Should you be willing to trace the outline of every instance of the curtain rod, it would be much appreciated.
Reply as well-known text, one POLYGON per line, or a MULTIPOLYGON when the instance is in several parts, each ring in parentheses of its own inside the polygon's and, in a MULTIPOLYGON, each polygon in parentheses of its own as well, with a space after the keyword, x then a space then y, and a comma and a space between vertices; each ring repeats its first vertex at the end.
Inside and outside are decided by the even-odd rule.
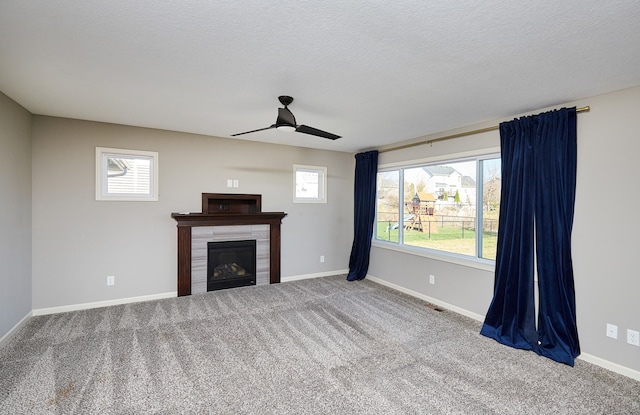
MULTIPOLYGON (((402 145, 385 149, 379 150, 379 153, 389 152, 421 145, 427 144, 431 144, 435 142, 447 140, 460 137, 482 133, 499 129, 499 125, 484 128, 472 130, 446 136, 418 142, 402 145)), ((588 106, 584 106, 576 109, 576 113, 584 112, 588 112, 591 108, 588 106)))

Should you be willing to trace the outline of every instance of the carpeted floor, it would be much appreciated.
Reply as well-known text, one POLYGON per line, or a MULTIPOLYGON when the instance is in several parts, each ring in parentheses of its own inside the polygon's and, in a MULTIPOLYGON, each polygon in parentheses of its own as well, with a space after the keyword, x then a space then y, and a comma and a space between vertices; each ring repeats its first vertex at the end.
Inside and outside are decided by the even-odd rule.
POLYGON ((511 349, 479 335, 480 323, 448 311, 438 312, 422 301, 366 280, 349 284, 343 275, 271 285, 226 290, 197 295, 31 318, 0 350, 0 414, 11 414, 387 414, 640 414, 640 383, 579 360, 573 369, 528 352, 511 349))

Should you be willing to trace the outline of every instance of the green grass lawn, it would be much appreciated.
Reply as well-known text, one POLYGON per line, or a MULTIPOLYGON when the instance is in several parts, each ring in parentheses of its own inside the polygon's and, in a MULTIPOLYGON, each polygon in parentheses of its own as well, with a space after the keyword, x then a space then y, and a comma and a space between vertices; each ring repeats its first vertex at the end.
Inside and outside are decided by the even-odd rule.
MULTIPOLYGON (((404 230, 404 244, 409 245, 435 249, 472 256, 476 256, 475 247, 476 231, 465 228, 463 231, 460 222, 453 226, 437 226, 432 222, 431 234, 429 231, 429 222, 423 223, 423 232, 416 230, 404 230)), ((484 232, 483 237, 483 258, 491 259, 495 259, 496 252, 497 236, 494 229, 493 233, 484 232)), ((398 242, 398 229, 392 229, 387 233, 387 228, 390 222, 379 222, 377 229, 377 239, 398 242)))

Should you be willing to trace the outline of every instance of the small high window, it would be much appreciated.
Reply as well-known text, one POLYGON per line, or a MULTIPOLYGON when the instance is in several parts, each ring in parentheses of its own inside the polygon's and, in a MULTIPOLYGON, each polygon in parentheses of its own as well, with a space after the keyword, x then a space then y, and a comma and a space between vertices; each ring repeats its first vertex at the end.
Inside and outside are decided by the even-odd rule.
POLYGON ((96 147, 96 200, 139 201, 158 201, 158 153, 156 152, 96 147))
POLYGON ((294 175, 294 203, 326 203, 326 195, 327 183, 326 179, 327 169, 326 167, 317 166, 293 165, 294 175))

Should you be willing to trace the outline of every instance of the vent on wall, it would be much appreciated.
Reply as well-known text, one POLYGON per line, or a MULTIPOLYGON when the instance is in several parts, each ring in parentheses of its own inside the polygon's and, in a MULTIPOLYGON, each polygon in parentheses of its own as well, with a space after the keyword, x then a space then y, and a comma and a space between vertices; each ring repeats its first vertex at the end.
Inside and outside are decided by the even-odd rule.
POLYGON ((428 303, 427 303, 426 306, 431 309, 436 311, 441 312, 445 310, 434 304, 428 303))

